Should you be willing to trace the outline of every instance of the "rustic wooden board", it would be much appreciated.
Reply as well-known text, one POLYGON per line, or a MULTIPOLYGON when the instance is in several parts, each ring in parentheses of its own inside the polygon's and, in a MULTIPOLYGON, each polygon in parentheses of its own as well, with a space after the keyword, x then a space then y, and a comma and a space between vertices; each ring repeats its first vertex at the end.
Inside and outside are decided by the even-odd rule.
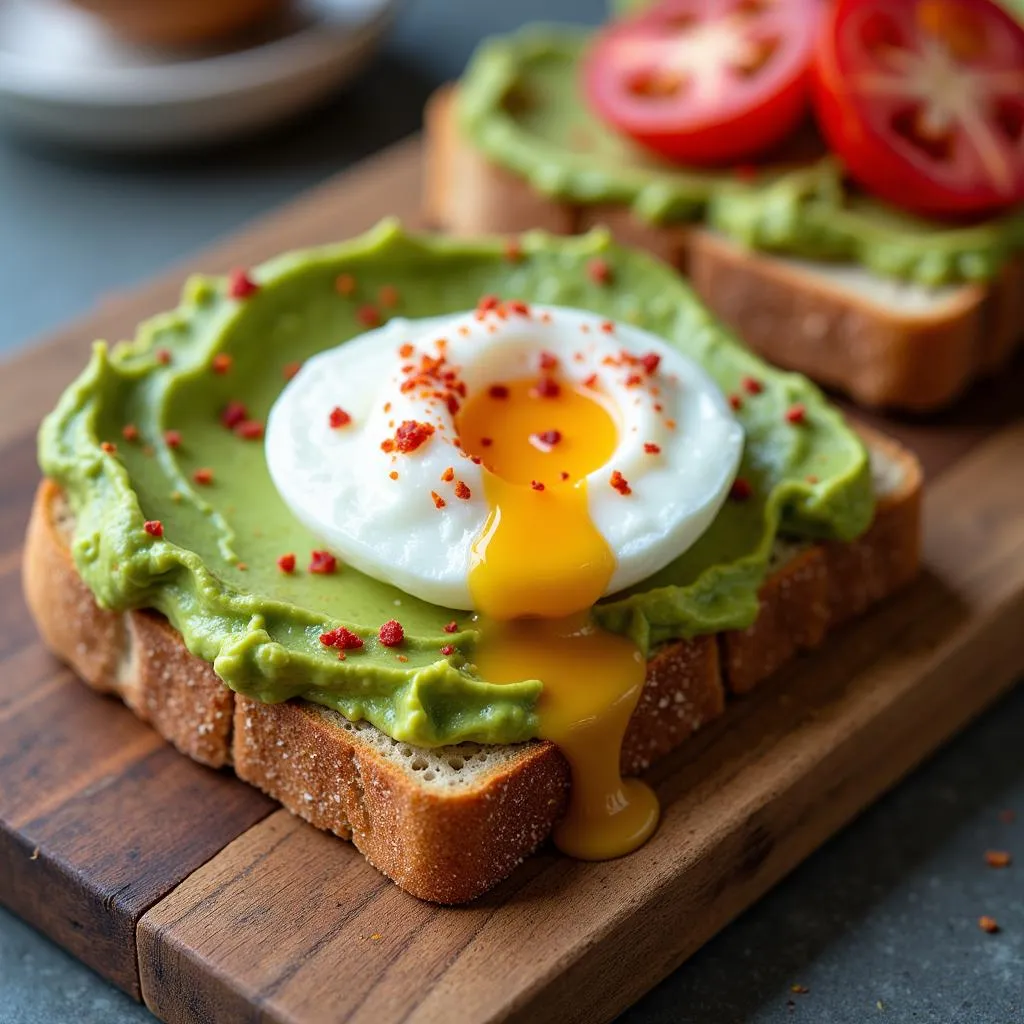
MULTIPOLYGON (((130 295, 111 298, 91 315, 0 370, 0 401, 8 412, 0 423, 0 662, 0 899, 131 993, 139 994, 167 1021, 437 1021, 457 1014, 463 1020, 604 1020, 633 1001, 1014 681, 1024 664, 1024 364, 989 384, 943 420, 897 424, 871 420, 918 448, 928 471, 926 571, 918 583, 750 697, 652 773, 666 809, 655 840, 636 855, 610 864, 584 865, 544 851, 483 900, 466 908, 444 909, 416 902, 377 874, 352 847, 307 827, 227 775, 202 769, 173 753, 120 706, 84 691, 40 649, 18 594, 18 550, 36 475, 31 438, 39 418, 81 364, 91 338, 125 336, 137 320, 174 302, 184 269, 130 295)), ((391 212, 414 222, 420 184, 416 142, 395 148, 189 263, 211 272, 258 260, 285 248, 351 235, 391 212)))

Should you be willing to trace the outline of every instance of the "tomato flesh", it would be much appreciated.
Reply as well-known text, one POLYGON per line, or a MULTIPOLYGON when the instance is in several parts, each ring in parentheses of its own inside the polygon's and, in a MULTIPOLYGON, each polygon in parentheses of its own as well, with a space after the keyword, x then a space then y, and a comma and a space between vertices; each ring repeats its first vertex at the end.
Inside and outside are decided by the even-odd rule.
POLYGON ((986 215, 1024 201, 1024 29, 991 0, 837 0, 825 22, 814 60, 812 93, 820 130, 852 178, 869 191, 897 206, 925 215, 958 217, 986 215))
POLYGON ((817 0, 665 0, 636 16, 614 22, 598 35, 583 64, 583 87, 590 105, 605 122, 642 145, 674 161, 695 165, 718 165, 757 155, 789 135, 809 110, 809 68, 821 9, 817 0))

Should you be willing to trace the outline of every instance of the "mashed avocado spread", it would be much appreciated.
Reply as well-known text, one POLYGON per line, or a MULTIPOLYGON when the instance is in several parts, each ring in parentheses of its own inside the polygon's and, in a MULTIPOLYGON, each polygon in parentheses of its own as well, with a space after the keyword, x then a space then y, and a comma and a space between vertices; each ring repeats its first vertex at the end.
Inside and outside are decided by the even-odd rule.
POLYGON ((491 159, 529 181, 533 189, 578 204, 627 204, 638 218, 656 224, 700 219, 753 248, 812 258, 855 261, 877 273, 930 286, 990 279, 1024 243, 1024 210, 1019 209, 982 223, 963 227, 934 223, 905 213, 845 188, 839 164, 814 139, 798 139, 799 159, 744 168, 744 173, 690 170, 671 165, 643 151, 609 129, 591 114, 578 88, 578 63, 590 37, 587 31, 565 27, 539 26, 485 42, 475 55, 458 90, 460 125, 472 143, 491 159))
POLYGON ((255 291, 235 299, 223 278, 192 278, 177 309, 143 324, 134 341, 95 345, 91 361, 42 425, 39 442, 41 469, 65 489, 77 521, 71 550, 79 572, 104 608, 157 608, 232 689, 271 703, 299 696, 371 723, 398 740, 424 745, 521 741, 536 736, 538 680, 498 686, 478 677, 473 665, 476 634, 470 614, 431 606, 341 564, 332 575, 309 572, 310 552, 324 546, 289 513, 270 480, 260 438, 240 436, 221 421, 228 403, 243 403, 252 422, 264 423, 294 363, 364 332, 368 308, 383 316, 423 317, 470 309, 484 293, 583 308, 651 330, 702 364, 725 392, 748 395, 737 415, 747 435, 741 474, 751 490, 745 501, 727 501, 711 528, 690 550, 635 591, 601 602, 594 614, 603 627, 632 636, 645 652, 668 640, 748 625, 757 614, 757 595, 775 535, 852 539, 869 526, 873 509, 867 452, 808 380, 767 367, 720 328, 671 269, 642 254, 614 246, 604 231, 570 239, 527 233, 514 251, 501 241, 468 242, 406 235, 394 222, 346 243, 281 256, 249 272, 255 291), (365 640, 343 660, 320 642, 321 634, 342 624, 365 640), (403 624, 406 640, 399 650, 378 643, 377 627, 393 617, 403 624), (293 551, 299 559, 294 574, 281 573, 276 560, 293 551), (795 427, 784 415, 796 402, 805 406, 804 422, 795 427), (762 386, 755 398, 743 390, 746 377, 762 386), (146 521, 159 521, 163 532, 145 529, 146 521))

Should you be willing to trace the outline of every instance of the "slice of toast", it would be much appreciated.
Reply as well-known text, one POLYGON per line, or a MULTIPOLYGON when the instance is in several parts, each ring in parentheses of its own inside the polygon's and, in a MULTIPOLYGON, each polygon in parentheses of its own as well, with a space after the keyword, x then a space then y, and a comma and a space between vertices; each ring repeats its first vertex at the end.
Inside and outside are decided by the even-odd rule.
POLYGON ((627 206, 596 204, 579 206, 538 192, 524 180, 485 159, 458 131, 454 87, 445 87, 432 97, 426 111, 425 213, 432 224, 455 234, 517 233, 537 226, 556 233, 572 233, 605 224, 621 243, 646 249, 683 270, 707 305, 745 341, 772 362, 803 373, 868 405, 927 411, 948 404, 980 376, 994 372, 1007 361, 1024 335, 1024 257, 1010 263, 992 283, 932 288, 885 279, 856 265, 805 261, 752 251, 712 230, 690 225, 652 225, 637 220, 627 206))
MULTIPOLYGON (((120 613, 99 608, 75 568, 69 547, 73 521, 60 488, 45 480, 38 491, 26 539, 23 575, 26 598, 46 645, 96 690, 117 695, 182 752, 213 768, 231 764, 240 778, 255 785, 316 826, 351 840, 375 866, 417 897, 443 903, 465 902, 488 890, 545 840, 565 806, 570 774, 560 752, 549 742, 485 746, 470 744, 425 750, 396 742, 365 722, 350 722, 332 710, 309 703, 266 704, 232 693, 214 674, 210 665, 188 652, 180 635, 158 614, 141 609, 120 613)), ((646 685, 628 730, 622 753, 623 770, 635 775, 724 711, 727 692, 746 693, 799 651, 819 645, 829 629, 910 581, 918 568, 921 470, 912 453, 872 432, 867 436, 878 498, 876 517, 868 533, 852 544, 778 542, 770 575, 762 588, 760 618, 746 630, 664 645, 649 660, 646 685)))

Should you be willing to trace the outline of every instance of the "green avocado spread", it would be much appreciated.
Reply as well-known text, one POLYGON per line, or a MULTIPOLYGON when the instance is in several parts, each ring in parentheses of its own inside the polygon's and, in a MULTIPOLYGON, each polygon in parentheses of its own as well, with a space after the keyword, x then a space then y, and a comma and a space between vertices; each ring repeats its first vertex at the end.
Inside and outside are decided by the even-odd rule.
POLYGON ((460 128, 487 157, 524 178, 541 193, 579 204, 624 204, 642 221, 659 224, 700 219, 750 247, 811 258, 857 262, 879 274, 932 286, 991 278, 1024 243, 1024 210, 1019 209, 979 224, 955 227, 918 218, 847 189, 840 166, 811 134, 795 140, 786 159, 768 160, 741 172, 688 170, 658 159, 603 125, 589 110, 579 88, 578 65, 591 34, 568 27, 538 26, 485 42, 476 53, 459 87, 460 128))
POLYGON ((616 247, 602 230, 568 240, 534 232, 523 236, 516 260, 500 240, 471 242, 407 235, 393 222, 383 222, 368 234, 345 243, 281 256, 249 272, 258 289, 243 299, 231 299, 225 279, 191 278, 178 309, 143 324, 134 341, 95 345, 91 361, 42 425, 39 442, 41 469, 65 490, 76 519, 72 551, 79 572, 102 606, 113 609, 152 608, 164 614, 197 654, 234 690, 271 703, 298 696, 336 709, 351 720, 366 719, 397 740, 423 745, 520 741, 536 736, 540 680, 493 684, 475 673, 473 616, 424 603, 341 564, 330 576, 307 571, 311 551, 323 546, 289 512, 269 478, 262 441, 241 438, 221 423, 226 403, 241 401, 261 424, 285 384, 289 366, 364 332, 365 308, 386 286, 397 301, 386 314, 415 318, 467 310, 484 294, 578 307, 645 327, 701 363, 726 393, 741 393, 745 376, 764 385, 737 413, 746 437, 741 474, 753 488, 748 501, 728 501, 701 540, 643 586, 604 601, 593 611, 600 625, 633 637, 645 652, 669 640, 749 625, 757 614, 757 593, 777 534, 850 540, 868 527, 874 510, 866 449, 814 386, 800 376, 769 368, 718 326, 672 269, 643 254, 616 247), (318 638, 341 624, 363 637, 366 644, 342 660, 318 638), (378 643, 377 628, 392 617, 402 622, 406 639, 399 651, 378 643), (784 414, 795 402, 805 405, 805 423, 794 427, 784 414), (289 551, 298 555, 294 574, 282 574, 276 560, 289 551), (611 280, 587 272, 595 258, 606 262, 611 280), (212 470, 212 481, 201 487, 193 478, 197 469, 212 470), (160 521, 162 536, 146 531, 146 521, 160 521), (354 289, 336 287, 340 274, 354 289))

